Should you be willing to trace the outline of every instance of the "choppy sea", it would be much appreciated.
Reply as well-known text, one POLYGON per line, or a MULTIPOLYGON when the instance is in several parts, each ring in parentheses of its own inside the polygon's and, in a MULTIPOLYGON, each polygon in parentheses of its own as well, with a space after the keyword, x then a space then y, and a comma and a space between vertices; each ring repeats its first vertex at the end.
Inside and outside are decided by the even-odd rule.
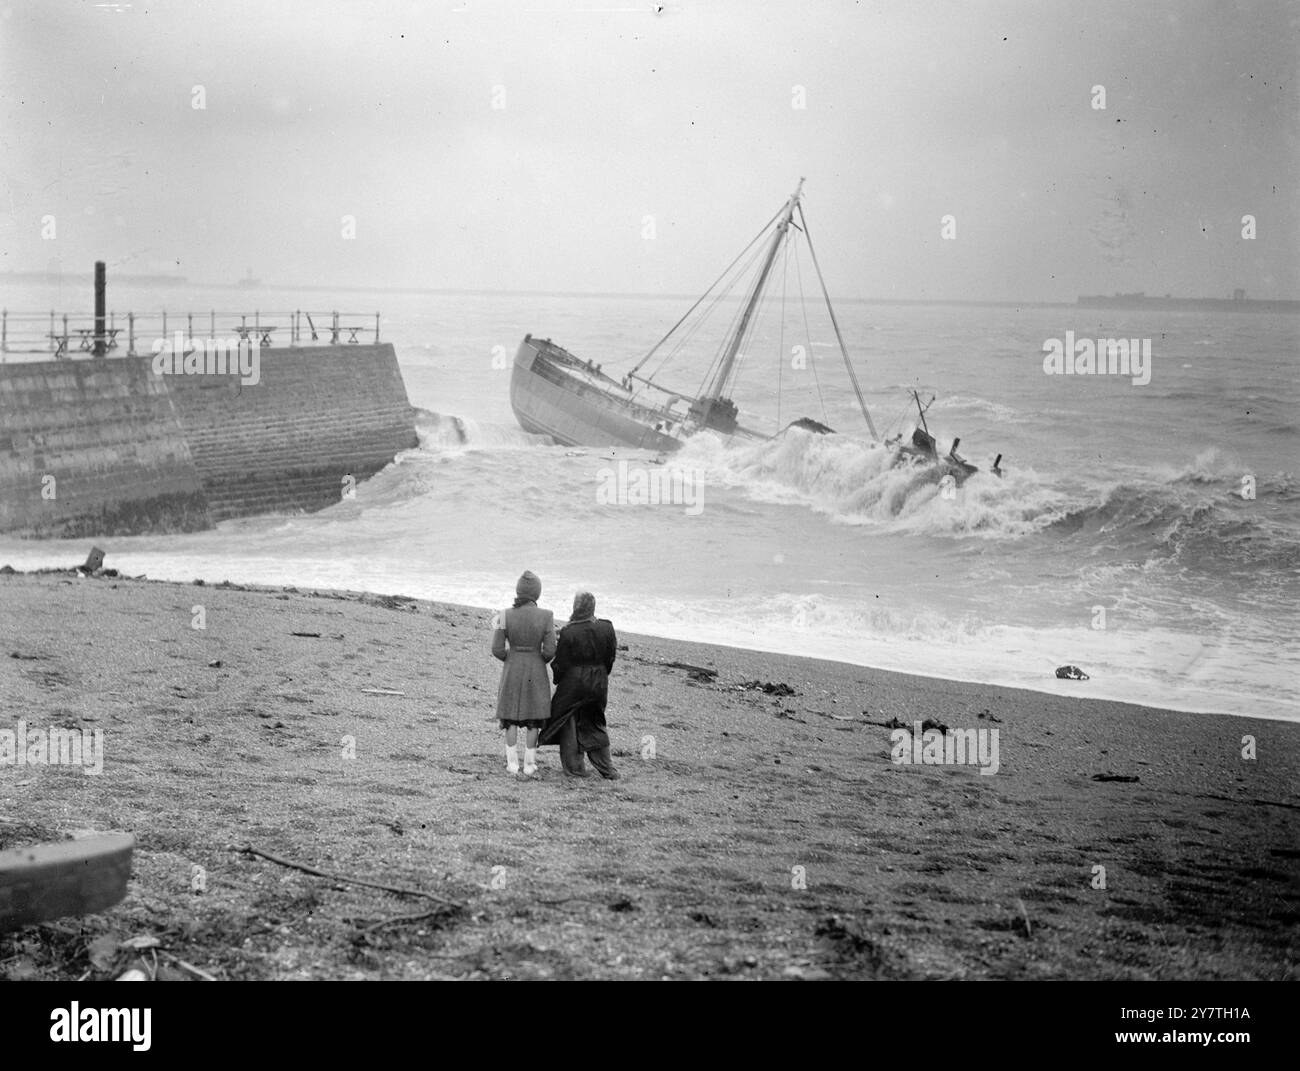
MULTIPOLYGON (((836 312, 881 434, 910 433, 917 415, 908 390, 936 398, 926 417, 942 448, 959 435, 961 453, 984 470, 950 495, 922 473, 892 467, 870 441, 826 318, 769 308, 748 347, 734 393, 745 422, 770 431, 808 415, 838 429, 832 437, 794 430, 769 442, 731 445, 700 435, 662 465, 649 453, 560 447, 518 429, 509 407, 509 365, 522 335, 532 331, 618 374, 638 360, 690 304, 677 298, 319 293, 279 290, 160 293, 121 288, 111 298, 114 308, 176 313, 258 307, 266 316, 294 309, 382 312, 382 336, 394 344, 418 422, 421 442, 339 504, 318 513, 227 521, 210 533, 104 539, 111 566, 156 578, 343 587, 489 606, 508 605, 516 576, 527 567, 543 577, 543 601, 564 617, 577 587, 595 591, 599 612, 626 630, 818 657, 926 675, 1187 709, 1300 720, 1300 316, 1219 312, 840 303, 836 312), (1074 337, 1151 339, 1150 382, 1139 386, 1130 375, 1045 375, 1044 344, 1074 337), (662 473, 676 474, 677 501, 639 502, 640 490, 662 473), (1089 681, 1057 681, 1055 667, 1079 665, 1089 681), (1002 479, 986 472, 995 454, 1004 454, 1002 479)), ((87 544, 0 539, 0 561, 25 569, 81 561, 87 544)), ((657 378, 689 394, 697 389, 715 347, 704 334, 657 378)), ((0 295, 8 309, 87 311, 85 298, 22 285, 0 295)))

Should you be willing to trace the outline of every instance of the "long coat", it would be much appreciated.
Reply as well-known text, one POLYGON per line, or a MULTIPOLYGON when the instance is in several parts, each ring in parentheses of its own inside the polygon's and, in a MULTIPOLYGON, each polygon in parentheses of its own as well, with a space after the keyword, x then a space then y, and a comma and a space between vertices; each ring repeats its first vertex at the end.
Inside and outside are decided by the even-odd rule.
POLYGON ((508 721, 546 720, 550 714, 550 685, 546 665, 555 655, 557 641, 552 611, 540 609, 533 603, 502 611, 492 637, 492 654, 505 663, 498 692, 497 719, 508 721))
POLYGON ((616 657, 617 639, 612 623, 603 619, 588 619, 569 623, 560 631, 556 655, 552 667, 556 689, 551 705, 551 717, 539 738, 539 745, 558 743, 565 724, 570 718, 576 720, 579 746, 584 750, 608 746, 605 713, 608 696, 608 679, 616 657))

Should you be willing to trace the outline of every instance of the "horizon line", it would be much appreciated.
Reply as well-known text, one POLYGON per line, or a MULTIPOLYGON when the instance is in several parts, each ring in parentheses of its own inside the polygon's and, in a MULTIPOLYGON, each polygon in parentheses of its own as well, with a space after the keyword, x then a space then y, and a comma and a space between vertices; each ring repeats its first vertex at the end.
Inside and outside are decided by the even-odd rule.
MULTIPOLYGON (((694 300, 700 295, 680 292, 609 291, 466 288, 462 287, 308 284, 258 283, 251 287, 239 282, 214 283, 193 281, 186 277, 144 272, 121 272, 109 277, 124 286, 172 286, 194 289, 239 291, 251 294, 269 291, 342 292, 479 296, 564 297, 608 299, 694 300)), ((1079 294, 1075 300, 979 299, 947 297, 834 297, 833 301, 844 304, 953 305, 980 307, 1075 307, 1083 300, 1132 298, 1140 301, 1168 301, 1191 302, 1214 301, 1233 302, 1232 297, 1184 297, 1116 292, 1111 294, 1079 294)), ((93 273, 61 273, 51 279, 49 272, 0 270, 0 283, 15 277, 23 283, 49 283, 69 279, 93 283, 93 273)), ((1300 303, 1300 298, 1244 298, 1243 303, 1300 303)), ((731 296, 731 300, 741 300, 740 296, 731 296)))

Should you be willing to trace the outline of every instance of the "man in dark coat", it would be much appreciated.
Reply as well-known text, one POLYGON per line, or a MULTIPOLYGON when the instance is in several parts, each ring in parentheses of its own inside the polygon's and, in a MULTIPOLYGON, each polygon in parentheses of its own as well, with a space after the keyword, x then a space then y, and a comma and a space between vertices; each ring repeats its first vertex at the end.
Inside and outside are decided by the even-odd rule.
POLYGON ((551 701, 550 716, 539 738, 539 746, 558 744, 565 774, 579 777, 589 776, 583 758, 584 752, 599 773, 606 779, 618 779, 620 775, 613 765, 606 726, 605 713, 608 695, 608 678, 616 656, 616 636, 611 622, 594 618, 595 600, 590 592, 580 592, 575 596, 572 618, 559 634, 552 670, 556 689, 551 701))

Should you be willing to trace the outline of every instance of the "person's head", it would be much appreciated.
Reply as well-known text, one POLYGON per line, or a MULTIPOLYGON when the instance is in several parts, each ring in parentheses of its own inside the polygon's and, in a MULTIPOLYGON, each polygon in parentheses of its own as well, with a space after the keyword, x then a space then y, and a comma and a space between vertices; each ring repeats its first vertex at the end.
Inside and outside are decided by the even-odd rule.
POLYGON ((587 591, 580 591, 574 596, 573 610, 569 621, 580 621, 593 619, 595 610, 595 599, 593 594, 587 591))
POLYGON ((536 603, 542 591, 540 579, 530 571, 525 571, 518 580, 516 587, 516 594, 515 607, 528 602, 536 603))

